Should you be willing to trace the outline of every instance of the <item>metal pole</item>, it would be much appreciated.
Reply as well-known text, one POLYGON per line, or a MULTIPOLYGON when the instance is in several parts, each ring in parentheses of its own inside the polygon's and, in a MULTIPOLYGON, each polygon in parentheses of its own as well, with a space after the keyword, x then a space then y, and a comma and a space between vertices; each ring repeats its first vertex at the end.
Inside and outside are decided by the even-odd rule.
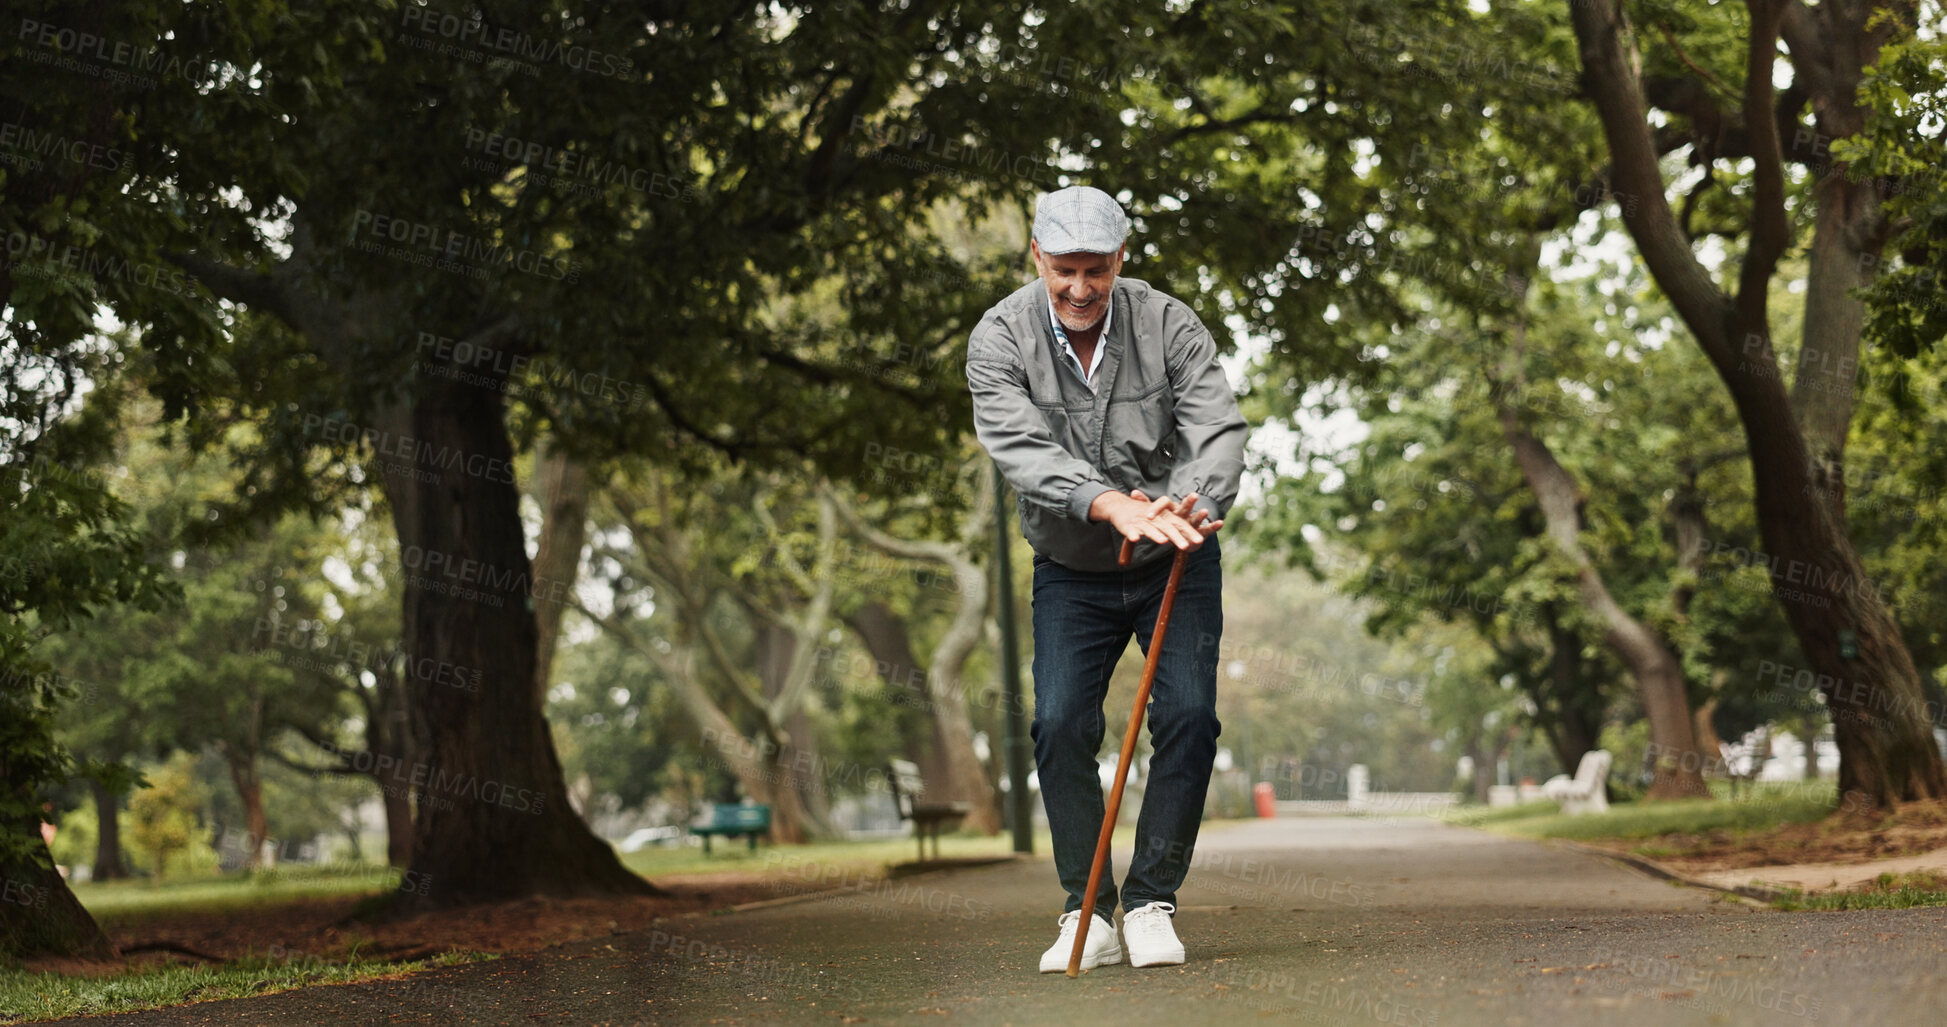
POLYGON ((1019 671, 1019 649, 1016 630, 1008 508, 1008 486, 997 464, 993 472, 995 502, 997 598, 1006 729, 1005 747, 1007 771, 1010 784, 1009 815, 1013 832, 1013 848, 1016 853, 1028 854, 1033 852, 1032 812, 1028 782, 1032 741, 1026 728, 1025 708, 1019 671))

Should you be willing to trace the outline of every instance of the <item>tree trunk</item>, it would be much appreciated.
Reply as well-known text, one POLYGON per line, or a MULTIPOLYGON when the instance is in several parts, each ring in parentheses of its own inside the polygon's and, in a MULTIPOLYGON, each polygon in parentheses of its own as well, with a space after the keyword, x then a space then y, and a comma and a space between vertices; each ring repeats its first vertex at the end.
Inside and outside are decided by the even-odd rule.
POLYGON ((27 855, 11 858, 0 855, 0 958, 23 959, 47 954, 99 959, 115 958, 116 952, 92 916, 75 897, 55 867, 41 835, 39 816, 29 816, 7 826, 14 837, 0 844, 0 854, 9 851, 7 845, 17 844, 27 855))
POLYGON ((612 847, 595 837, 572 810, 536 686, 537 633, 532 570, 525 550, 511 450, 499 392, 422 376, 411 408, 390 407, 378 420, 388 439, 380 453, 408 450, 410 455, 377 461, 397 532, 405 568, 403 625, 407 651, 414 664, 481 669, 477 690, 456 686, 442 674, 406 675, 412 718, 416 802, 410 870, 426 883, 425 894, 399 893, 392 908, 396 913, 545 894, 556 896, 651 894, 658 890, 622 866, 612 847))
POLYGON ((1490 803, 1490 789, 1495 783, 1498 755, 1489 753, 1485 744, 1487 733, 1481 732, 1467 748, 1468 755, 1472 758, 1472 788, 1474 800, 1483 805, 1490 803))
MULTIPOLYGON (((375 454, 368 467, 384 491, 402 553, 404 644, 413 666, 479 669, 478 689, 456 686, 445 673, 407 674, 414 740, 411 773, 415 794, 411 869, 426 885, 423 894, 396 894, 389 912, 402 916, 427 909, 532 896, 660 894, 660 890, 622 866, 612 847, 593 835, 569 806, 563 776, 536 690, 538 633, 533 603, 567 601, 549 582, 535 583, 525 547, 501 389, 506 377, 493 366, 501 355, 523 355, 510 314, 471 333, 451 351, 479 355, 464 369, 477 385, 435 373, 415 375, 407 400, 373 399, 353 429, 375 454)), ((317 284, 332 282, 331 229, 313 225, 300 205, 290 235, 292 256, 267 274, 242 271, 187 253, 171 257, 217 295, 276 315, 303 335, 327 364, 355 378, 375 340, 408 336, 396 319, 411 297, 368 290, 328 295, 317 284)))
MULTIPOLYGON (((790 822, 781 826, 778 839, 798 843, 814 837, 830 837, 837 834, 829 822, 828 777, 842 775, 847 768, 828 766, 820 756, 804 705, 799 702, 785 722, 776 725, 772 737, 785 739, 778 747, 772 765, 772 794, 780 799, 789 794, 790 822)), ((790 629, 757 619, 754 650, 764 696, 774 704, 789 687, 801 642, 790 629)))
POLYGON ((558 590, 572 590, 577 577, 586 538, 591 486, 586 468, 553 446, 551 440, 543 439, 537 446, 534 461, 534 494, 542 510, 543 518, 534 560, 534 579, 537 584, 535 606, 537 632, 535 688, 544 706, 555 653, 566 604, 563 598, 550 594, 558 590))
POLYGON ((1542 603, 1543 618, 1550 640, 1549 666, 1541 688, 1536 689, 1537 714, 1550 745, 1565 773, 1574 775, 1583 756, 1598 746, 1604 710, 1603 694, 1582 654, 1582 639, 1578 634, 1561 624, 1556 602, 1542 603))
POLYGON ((1496 403, 1501 428, 1542 511, 1550 541, 1575 569, 1578 593, 1584 607, 1602 627, 1603 641, 1622 661, 1636 683, 1650 726, 1651 743, 1657 754, 1648 799, 1706 797, 1710 794, 1701 777, 1702 760, 1696 750, 1681 663, 1659 636, 1617 604, 1580 542, 1582 497, 1574 480, 1543 441, 1522 426, 1515 411, 1504 403, 1496 403))
POLYGON ((927 781, 949 782, 951 773, 937 721, 927 711, 925 717, 909 717, 904 715, 907 710, 926 711, 925 669, 913 650, 907 624, 882 601, 872 598, 843 619, 864 645, 874 662, 875 673, 892 692, 901 710, 902 750, 919 766, 922 778, 927 781))
POLYGON ((254 753, 244 752, 233 746, 224 746, 224 756, 243 810, 250 848, 244 866, 253 870, 261 866, 263 844, 268 837, 267 819, 264 811, 261 780, 254 753))
POLYGON ((376 669, 373 701, 367 706, 371 713, 367 728, 367 747, 374 755, 372 766, 388 768, 374 775, 380 789, 387 827, 387 857, 389 865, 404 869, 412 865, 413 841, 412 775, 415 764, 412 748, 413 734, 409 701, 396 673, 389 663, 376 669))
MULTIPOLYGON (((1705 756, 1705 766, 1714 767, 1721 767, 1722 740, 1716 731, 1712 722, 1712 715, 1718 704, 1718 698, 1714 695, 1695 709, 1694 716, 1694 734, 1700 750, 1705 756)), ((1718 670, 1717 675, 1722 676, 1725 672, 1718 670)))
POLYGON ((97 834, 97 850, 91 873, 91 881, 122 880, 130 876, 124 860, 119 835, 119 822, 120 796, 94 778, 89 778, 88 783, 95 803, 98 823, 97 834))
POLYGON ((937 798, 965 801, 972 807, 963 824, 990 836, 1001 831, 1001 817, 993 783, 973 747, 971 722, 961 676, 967 659, 980 638, 988 607, 989 577, 972 559, 969 553, 986 539, 993 514, 992 461, 980 458, 975 505, 963 525, 958 544, 899 539, 865 522, 851 506, 829 488, 824 492, 853 530, 870 544, 894 556, 923 560, 942 566, 950 576, 955 598, 951 622, 932 653, 926 672, 927 707, 933 724, 932 738, 940 748, 939 760, 946 772, 937 798))
MULTIPOLYGON (((1769 331, 1767 290, 1778 259, 1788 245, 1781 149, 1773 113, 1772 75, 1781 23, 1791 32, 1793 68, 1823 92, 1812 101, 1815 110, 1850 100, 1846 84, 1880 49, 1861 27, 1876 5, 1802 7, 1752 0, 1743 114, 1754 160, 1750 246, 1740 263, 1738 293, 1727 297, 1697 259, 1670 210, 1648 123, 1635 50, 1616 0, 1587 0, 1570 6, 1586 79, 1612 153, 1616 190, 1635 202, 1625 205, 1624 221, 1653 276, 1724 380, 1740 416, 1752 465, 1757 519, 1773 590, 1827 699, 1841 756, 1839 787, 1843 809, 1860 810, 1947 795, 1947 778, 1931 730, 1920 678, 1880 589, 1867 577, 1824 481, 1833 451, 1828 437, 1819 464, 1784 387, 1769 331), (1818 68, 1813 54, 1843 60, 1818 68)), ((1807 316, 1807 337, 1820 353, 1845 353, 1841 338, 1851 317, 1832 305, 1807 316)), ((1842 276, 1831 259, 1821 258, 1821 280, 1811 286, 1825 295, 1842 276)), ((1823 186, 1815 195, 1822 204, 1866 200, 1823 186)), ((1826 438, 1829 413, 1814 417, 1826 438)))

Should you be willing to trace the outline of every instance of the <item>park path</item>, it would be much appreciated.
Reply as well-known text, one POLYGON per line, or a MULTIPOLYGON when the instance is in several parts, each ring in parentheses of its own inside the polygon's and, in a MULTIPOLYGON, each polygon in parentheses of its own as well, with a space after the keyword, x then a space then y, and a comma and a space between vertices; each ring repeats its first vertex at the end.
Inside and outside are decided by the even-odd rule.
POLYGON ((1102 967, 1074 981, 1033 971, 1039 955, 1055 936, 1060 896, 1046 858, 874 883, 850 880, 808 861, 786 866, 844 889, 834 896, 670 922, 663 926, 414 976, 90 1020, 90 1024, 559 1024, 802 1023, 1155 1024, 1310 1023, 1348 1027, 1460 1025, 1938 1024, 1947 975, 1947 909, 1785 914, 1657 880, 1583 852, 1410 818, 1294 817, 1213 828, 1201 840, 1176 919, 1190 962, 1171 968, 1102 967))

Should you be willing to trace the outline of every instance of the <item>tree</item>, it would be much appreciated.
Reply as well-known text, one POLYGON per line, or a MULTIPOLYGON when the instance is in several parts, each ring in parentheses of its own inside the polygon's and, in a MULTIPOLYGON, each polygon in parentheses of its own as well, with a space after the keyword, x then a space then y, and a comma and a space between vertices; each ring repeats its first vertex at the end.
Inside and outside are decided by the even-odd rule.
MULTIPOLYGON (((79 377, 101 374, 102 366, 85 348, 53 346, 38 332, 8 333, 3 336, 5 387, 0 393, 0 438, 0 553, 0 676, 0 847, 0 875, 34 892, 33 906, 0 902, 0 959, 45 954, 100 956, 112 951, 96 923, 70 892, 54 866, 41 835, 42 791, 68 778, 73 758, 54 738, 58 709, 83 697, 74 680, 59 673, 36 648, 49 632, 65 629, 117 601, 155 608, 181 595, 145 558, 141 535, 127 523, 127 511, 97 469, 109 446, 119 389, 99 388, 75 415, 66 416, 79 377)), ((87 771, 94 777, 113 772, 99 765, 87 771)))
MULTIPOLYGON (((981 639, 989 604, 988 576, 972 555, 989 544, 993 519, 993 467, 984 456, 976 457, 976 499, 953 542, 900 538, 868 522, 847 499, 828 487, 823 491, 849 528, 871 547, 896 558, 926 562, 942 568, 953 595, 951 616, 924 667, 924 703, 930 727, 928 751, 935 765, 928 772, 928 801, 964 801, 972 809, 965 821, 968 827, 990 834, 1000 831, 1001 819, 995 791, 974 746, 963 672, 967 659, 981 639)), ((912 673, 921 667, 912 654, 911 631, 882 601, 865 604, 852 618, 853 626, 889 676, 912 673)))
POLYGON ((1912 34, 1916 3, 1805 6, 1797 0, 1748 0, 1742 78, 1734 106, 1719 107, 1708 88, 1688 89, 1687 102, 1667 97, 1658 106, 1690 121, 1697 136, 1696 157, 1714 182, 1717 161, 1749 156, 1749 218, 1733 225, 1747 238, 1731 291, 1697 257, 1696 242, 1668 203, 1632 24, 1615 0, 1570 5, 1589 92, 1608 142, 1624 221, 1648 268, 1726 385, 1745 431, 1765 560, 1788 619, 1833 711, 1841 759, 1839 790, 1851 809, 1947 795, 1947 777, 1926 719, 1922 683, 1897 625, 1846 532, 1844 457, 1864 312, 1856 288, 1866 283, 1890 232, 1882 211, 1886 181, 1856 180, 1821 154, 1830 141, 1855 136, 1866 113, 1854 95, 1858 82, 1885 42, 1912 34), (1784 385, 1771 323, 1770 281, 1792 243, 1786 159, 1805 164, 1814 181, 1809 205, 1814 222, 1802 344, 1791 390, 1784 385), (1772 85, 1781 37, 1789 50, 1793 83, 1781 93, 1772 85), (1807 127, 1801 113, 1809 103, 1814 119, 1807 127), (1730 138, 1743 146, 1706 144, 1730 138))
POLYGON ((199 832, 198 818, 207 798, 193 773, 194 757, 186 753, 178 753, 154 774, 151 785, 136 792, 130 803, 132 841, 141 850, 152 856, 152 883, 159 884, 167 872, 171 859, 191 846, 199 832))
POLYGON ((470 697, 409 684, 418 757, 434 771, 416 820, 413 861, 433 886, 411 905, 440 905, 533 893, 632 892, 645 887, 572 817, 536 695, 541 629, 526 607, 539 580, 521 542, 512 467, 518 437, 551 430, 561 450, 581 459, 686 448, 787 463, 812 453, 839 472, 859 464, 862 441, 897 433, 922 449, 958 435, 936 416, 943 387, 898 385, 894 344, 938 349, 961 335, 996 290, 958 273, 941 289, 905 274, 942 250, 930 233, 914 233, 912 212, 959 201, 975 217, 997 198, 1024 194, 1053 157, 1048 138, 1113 125, 1114 111, 1079 108, 1039 87, 992 76, 997 44, 1021 34, 1053 48, 1095 41, 1093 18, 988 5, 883 17, 863 4, 794 12, 681 5, 646 24, 632 11, 488 3, 470 21, 535 53, 603 53, 604 61, 553 67, 496 59, 458 74, 437 46, 444 21, 404 7, 396 25, 357 5, 293 5, 285 25, 211 27, 245 31, 251 69, 213 91, 226 116, 140 126, 172 154, 187 205, 211 214, 198 238, 169 252, 218 297, 274 319, 244 360, 275 375, 277 396, 225 392, 267 426, 252 492, 226 518, 302 496, 311 450, 363 464, 362 480, 383 491, 406 557, 437 560, 436 571, 407 576, 403 619, 410 658, 486 668, 482 691, 470 697), (806 289, 845 268, 847 334, 815 339, 748 317, 755 297, 806 289), (911 176, 899 165, 936 132, 1000 110, 965 174, 911 176), (235 184, 209 166, 243 148, 270 155, 235 184), (525 814, 476 798, 483 782, 528 800, 525 814), (289 248, 237 210, 275 211, 289 248), (481 569, 487 581, 448 582, 461 568, 481 569), (355 438, 388 455, 354 459, 355 438))
POLYGON ((611 594, 605 611, 579 607, 601 629, 657 666, 700 732, 698 748, 710 750, 750 796, 773 807, 773 837, 792 843, 831 832, 825 818, 826 774, 804 709, 820 672, 839 582, 837 514, 831 499, 767 474, 726 472, 708 487, 681 489, 653 467, 629 467, 597 499, 600 523, 622 529, 628 544, 598 544, 595 555, 611 594))

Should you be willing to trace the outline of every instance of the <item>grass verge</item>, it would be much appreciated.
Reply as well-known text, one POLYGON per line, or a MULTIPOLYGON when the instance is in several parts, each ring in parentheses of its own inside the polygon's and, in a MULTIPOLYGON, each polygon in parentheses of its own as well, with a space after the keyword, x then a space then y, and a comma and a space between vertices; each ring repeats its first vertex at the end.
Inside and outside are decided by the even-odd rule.
POLYGON ((1457 815, 1453 822, 1476 825, 1495 832, 1524 837, 1581 840, 1620 839, 1646 839, 1675 834, 1697 834, 1709 831, 1756 833, 1784 825, 1818 820, 1832 812, 1838 802, 1833 785, 1822 782, 1761 784, 1748 797, 1732 800, 1726 798, 1629 803, 1612 806, 1608 812, 1570 816, 1559 813, 1554 803, 1535 803, 1489 811, 1472 822, 1457 815))
POLYGON ((69 886, 84 906, 99 919, 124 919, 193 912, 220 912, 231 909, 260 907, 286 901, 386 893, 398 888, 401 872, 397 867, 371 865, 317 867, 284 867, 254 872, 155 882, 139 880, 76 883, 69 886))
POLYGON ((81 1015, 98 1015, 273 993, 296 988, 400 976, 414 971, 498 957, 492 955, 451 953, 417 961, 395 963, 354 957, 338 963, 311 959, 247 959, 206 966, 173 965, 102 976, 83 976, 0 968, 0 1023, 11 1024, 81 1015))
POLYGON ((1947 905, 1947 879, 1936 873, 1920 871, 1900 874, 1882 873, 1876 879, 1857 889, 1807 895, 1797 889, 1791 889, 1770 903, 1776 908, 1789 911, 1820 910, 1895 909, 1947 905))

